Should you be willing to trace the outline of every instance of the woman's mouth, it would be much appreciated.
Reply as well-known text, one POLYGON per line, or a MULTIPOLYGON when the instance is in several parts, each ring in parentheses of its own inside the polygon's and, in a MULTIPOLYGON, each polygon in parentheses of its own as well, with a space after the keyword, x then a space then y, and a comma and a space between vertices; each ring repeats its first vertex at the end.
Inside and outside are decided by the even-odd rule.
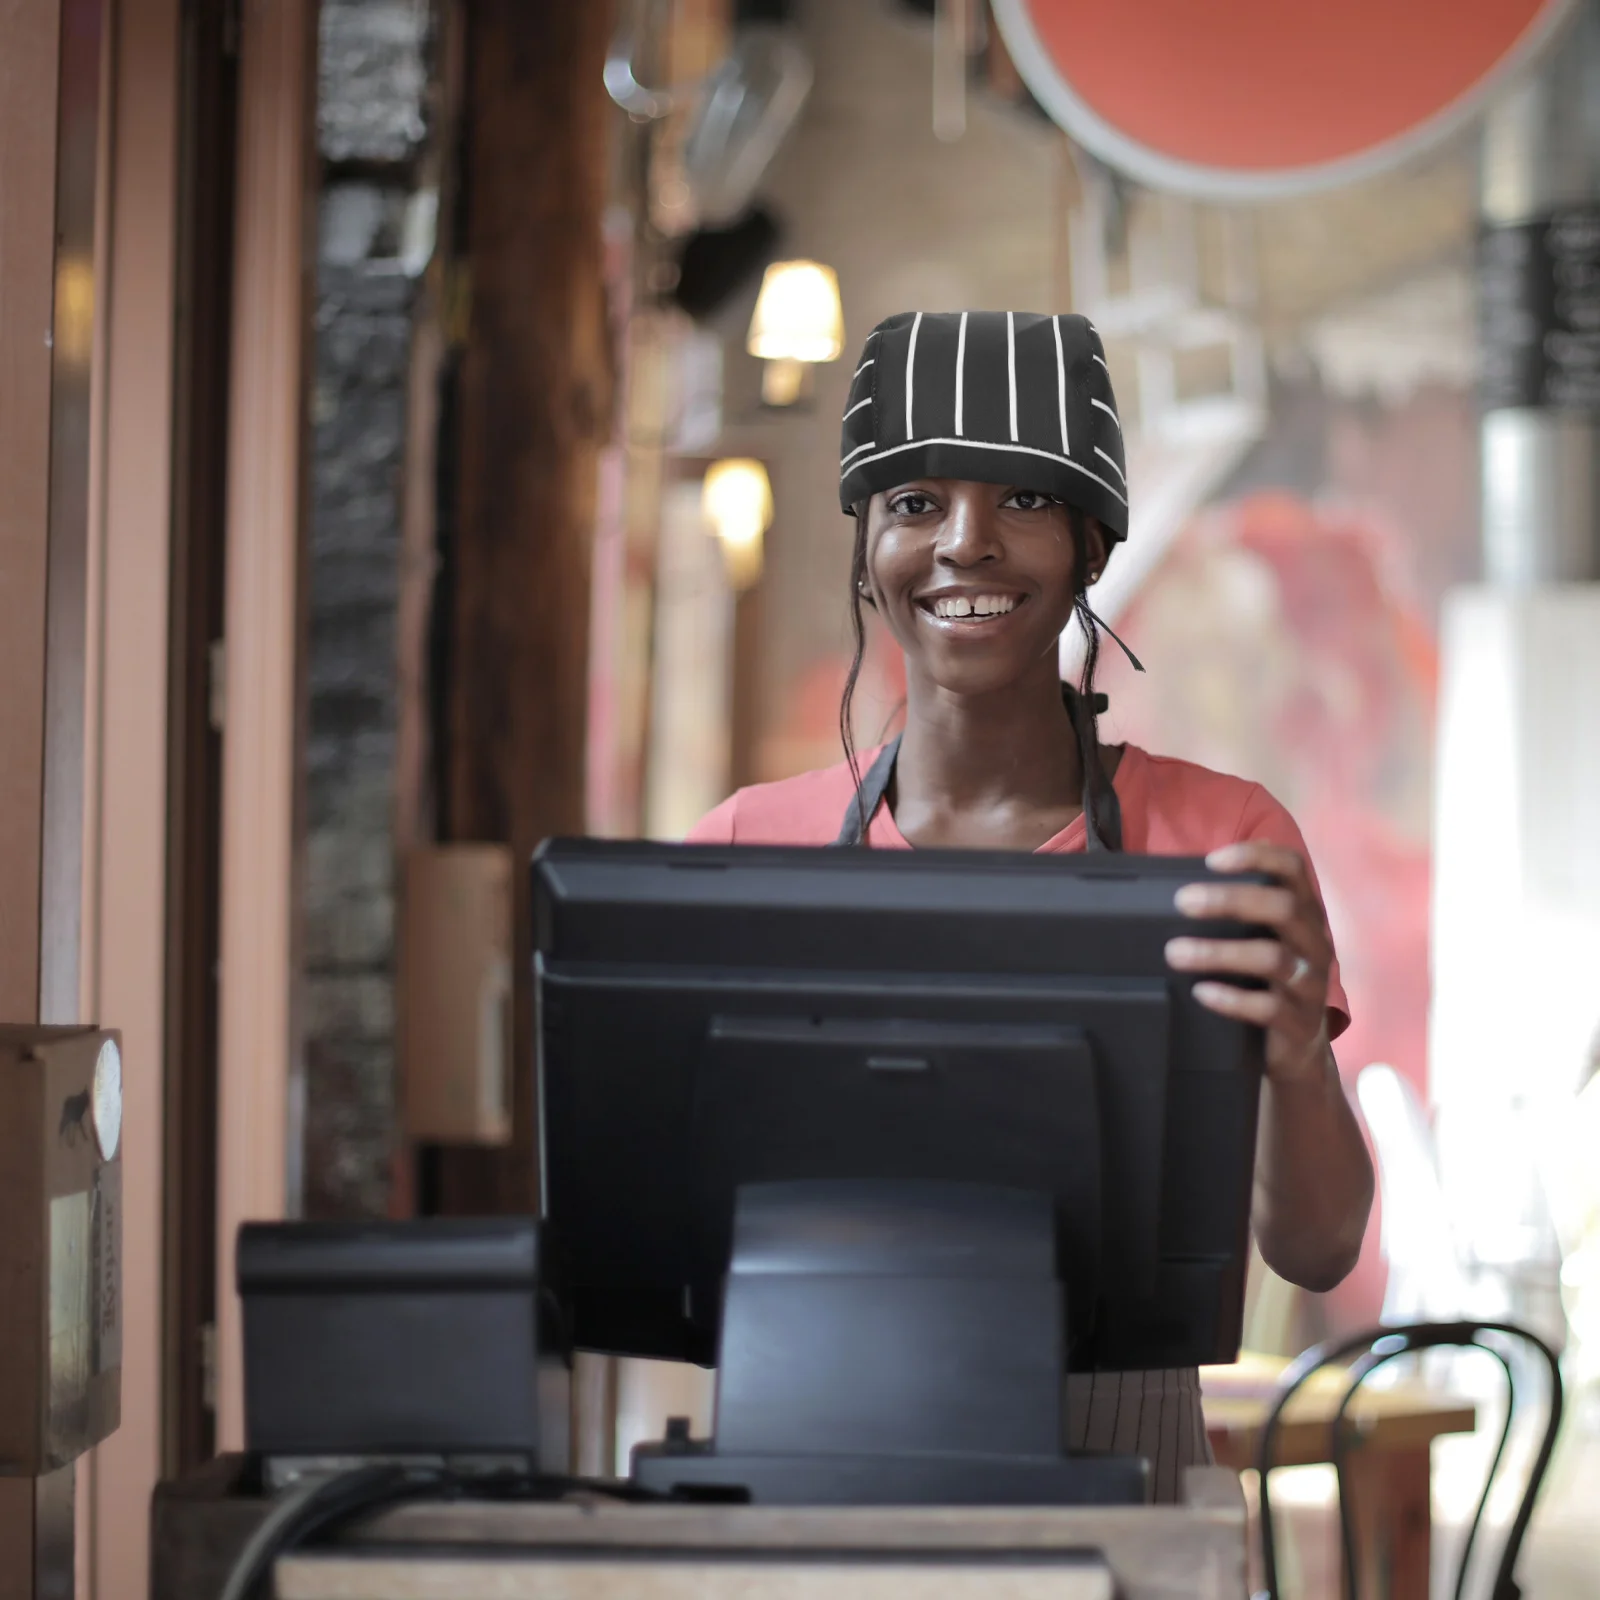
POLYGON ((920 597, 916 603, 929 616, 939 622, 961 625, 966 628, 990 625, 1015 611, 1027 597, 1016 593, 975 592, 945 593, 920 597))

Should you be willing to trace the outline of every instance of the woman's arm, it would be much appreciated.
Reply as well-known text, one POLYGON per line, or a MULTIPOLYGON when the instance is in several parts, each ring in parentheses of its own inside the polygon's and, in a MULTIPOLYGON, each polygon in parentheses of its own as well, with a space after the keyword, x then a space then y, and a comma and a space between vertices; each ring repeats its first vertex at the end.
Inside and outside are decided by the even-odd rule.
POLYGON ((1329 1040, 1327 1010, 1333 948, 1326 918, 1302 853, 1259 838, 1230 845, 1209 855, 1207 864, 1221 872, 1263 871, 1278 880, 1275 886, 1213 883, 1185 886, 1177 896, 1178 908, 1190 917, 1237 920, 1273 928, 1276 938, 1257 940, 1175 939, 1168 944, 1168 961, 1177 971, 1236 974, 1267 980, 1265 989, 1245 989, 1212 978, 1195 984, 1195 999, 1223 1015, 1258 1024, 1266 1030, 1266 1070, 1255 1178, 1253 1222, 1262 1257, 1281 1277, 1316 1292, 1334 1288, 1356 1264, 1374 1193, 1374 1176, 1366 1145, 1342 1086, 1329 1040))

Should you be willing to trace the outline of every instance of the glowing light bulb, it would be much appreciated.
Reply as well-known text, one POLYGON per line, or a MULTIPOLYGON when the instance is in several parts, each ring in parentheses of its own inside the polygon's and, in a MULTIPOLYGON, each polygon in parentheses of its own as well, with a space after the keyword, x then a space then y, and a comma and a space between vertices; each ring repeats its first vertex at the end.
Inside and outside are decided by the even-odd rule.
POLYGON ((762 462, 746 458, 729 458, 714 463, 708 470, 702 484, 702 510, 720 542, 731 583, 737 589, 745 589, 758 580, 762 569, 764 535, 772 520, 773 505, 770 481, 762 462))
POLYGON ((832 269, 813 261, 799 260, 771 264, 766 270, 747 338, 748 353, 762 359, 817 363, 836 360, 843 349, 844 331, 837 277, 832 269))

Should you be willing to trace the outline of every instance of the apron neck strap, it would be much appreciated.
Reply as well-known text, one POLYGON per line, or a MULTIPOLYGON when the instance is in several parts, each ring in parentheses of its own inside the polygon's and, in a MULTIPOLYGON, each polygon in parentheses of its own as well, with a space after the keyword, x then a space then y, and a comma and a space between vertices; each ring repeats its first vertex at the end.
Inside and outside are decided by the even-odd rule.
POLYGON ((892 777, 902 737, 898 735, 884 746, 862 778, 855 794, 847 808, 838 836, 834 842, 836 847, 851 847, 864 844, 866 832, 884 797, 892 777))
MULTIPOLYGON (((853 847, 865 844, 870 823, 884 799, 892 777, 902 738, 898 735, 881 749, 860 782, 844 816, 834 847, 853 847)), ((1087 851, 1122 851, 1122 818, 1119 798, 1101 762, 1085 760, 1083 803, 1087 851)), ((1064 703, 1075 730, 1079 729, 1080 695, 1071 685, 1062 683, 1064 703)), ((1104 710, 1104 696, 1096 696, 1096 710, 1104 710)))

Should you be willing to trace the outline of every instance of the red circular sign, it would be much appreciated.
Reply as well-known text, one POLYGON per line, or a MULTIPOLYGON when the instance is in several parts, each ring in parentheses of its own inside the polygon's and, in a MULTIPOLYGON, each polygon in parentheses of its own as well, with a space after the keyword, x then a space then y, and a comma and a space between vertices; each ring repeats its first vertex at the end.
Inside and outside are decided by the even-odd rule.
POLYGON ((1074 138, 1097 156, 1152 185, 1220 198, 1271 198, 1353 178, 1393 162, 1454 129, 1481 104, 1487 90, 1549 40, 1571 0, 1023 0, 993 0, 994 13, 1018 70, 1038 100, 1074 138))

